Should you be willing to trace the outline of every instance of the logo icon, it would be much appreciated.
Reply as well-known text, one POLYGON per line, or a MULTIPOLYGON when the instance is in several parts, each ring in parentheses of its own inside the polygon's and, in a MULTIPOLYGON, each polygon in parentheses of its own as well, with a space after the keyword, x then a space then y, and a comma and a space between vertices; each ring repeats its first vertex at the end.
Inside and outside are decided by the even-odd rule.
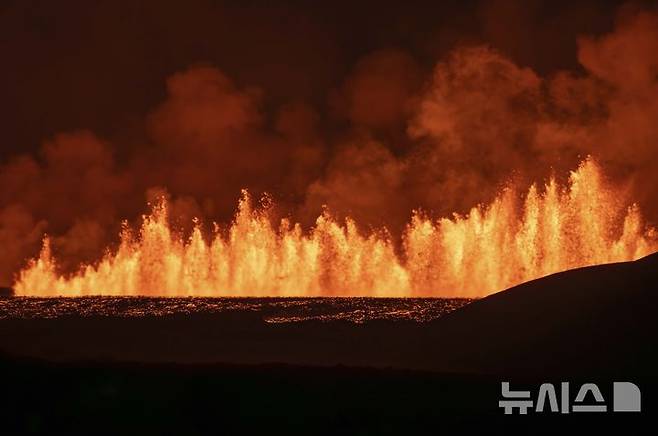
MULTIPOLYGON (((558 396, 555 386, 551 383, 544 383, 540 385, 536 397, 536 403, 532 398, 532 394, 530 390, 511 391, 509 382, 501 382, 501 391, 503 399, 499 401, 499 407, 503 408, 505 414, 514 414, 515 409, 520 414, 525 415, 530 410, 537 413, 546 412, 559 412, 563 414, 585 412, 608 412, 608 406, 601 391, 595 383, 583 383, 578 390, 572 404, 570 404, 570 382, 560 382, 559 405, 558 396)), ((613 389, 612 412, 641 412, 641 393, 638 386, 630 382, 613 382, 613 389)))

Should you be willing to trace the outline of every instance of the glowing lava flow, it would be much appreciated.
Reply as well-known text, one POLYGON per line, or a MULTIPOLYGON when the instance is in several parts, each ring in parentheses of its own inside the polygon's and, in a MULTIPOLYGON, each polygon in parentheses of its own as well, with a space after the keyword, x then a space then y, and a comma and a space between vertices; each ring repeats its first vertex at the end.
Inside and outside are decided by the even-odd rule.
POLYGON ((562 189, 552 179, 541 191, 532 185, 520 204, 513 190, 504 190, 489 206, 473 208, 468 215, 434 221, 415 213, 405 234, 400 255, 396 253, 395 244, 382 232, 366 235, 359 232, 355 222, 349 219, 342 225, 325 213, 317 219, 315 227, 306 234, 298 224, 283 220, 278 229, 273 228, 265 212, 252 209, 248 194, 244 194, 234 221, 225 235, 215 229, 208 243, 197 225, 189 239, 183 240, 169 229, 165 204, 157 205, 149 216, 145 216, 137 238, 127 227, 121 234, 121 244, 116 252, 107 254, 97 265, 82 267, 79 272, 70 276, 59 275, 46 238, 39 257, 19 273, 14 289, 18 295, 52 296, 104 295, 215 296, 481 296, 548 274, 581 266, 637 259, 658 249, 658 238, 655 231, 644 226, 637 206, 624 204, 619 194, 605 186, 600 170, 592 160, 586 160, 571 174, 568 186, 562 189))

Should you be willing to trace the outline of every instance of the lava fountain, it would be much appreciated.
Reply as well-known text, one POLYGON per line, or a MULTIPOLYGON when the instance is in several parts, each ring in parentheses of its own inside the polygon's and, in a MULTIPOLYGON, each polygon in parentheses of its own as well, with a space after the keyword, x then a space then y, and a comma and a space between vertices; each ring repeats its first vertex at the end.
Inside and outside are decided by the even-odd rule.
POLYGON ((560 271, 588 265, 633 260, 658 250, 658 232, 644 224, 637 205, 625 203, 620 191, 605 184, 600 167, 591 159, 586 159, 570 176, 566 186, 559 186, 553 178, 541 188, 534 185, 521 196, 513 189, 504 189, 489 206, 475 206, 467 215, 433 220, 415 211, 399 245, 384 230, 364 235, 352 219, 339 222, 326 213, 318 217, 314 228, 305 233, 299 225, 284 219, 276 229, 264 209, 253 208, 248 194, 244 192, 234 220, 225 233, 217 228, 205 239, 198 221, 189 238, 183 238, 169 227, 165 201, 154 206, 150 215, 144 216, 139 232, 124 226, 118 250, 107 253, 98 264, 81 266, 78 272, 71 275, 60 274, 46 237, 39 257, 33 260, 18 274, 14 289, 18 295, 37 296, 130 295, 178 296, 406 296, 467 297, 482 296, 533 279, 560 271))

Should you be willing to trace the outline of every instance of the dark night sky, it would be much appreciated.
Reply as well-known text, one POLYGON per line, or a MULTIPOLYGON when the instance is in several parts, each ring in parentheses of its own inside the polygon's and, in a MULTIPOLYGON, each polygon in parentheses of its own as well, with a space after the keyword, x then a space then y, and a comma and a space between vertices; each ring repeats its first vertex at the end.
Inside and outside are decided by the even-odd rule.
POLYGON ((60 131, 87 128, 107 138, 130 138, 140 133, 142 117, 165 97, 164 79, 171 74, 199 62, 218 67, 239 84, 262 88, 266 106, 297 99, 312 102, 323 114, 329 90, 338 86, 357 60, 371 51, 384 48, 400 48, 411 53, 427 69, 456 44, 485 42, 502 51, 520 65, 527 65, 541 73, 576 67, 576 35, 609 32, 619 1, 608 1, 436 1, 386 2, 377 1, 283 2, 253 1, 223 2, 196 0, 182 2, 160 1, 67 1, 4 1, 0 7, 0 51, 4 60, 0 75, 0 117, 3 121, 2 159, 17 151, 36 150, 41 141, 60 131))

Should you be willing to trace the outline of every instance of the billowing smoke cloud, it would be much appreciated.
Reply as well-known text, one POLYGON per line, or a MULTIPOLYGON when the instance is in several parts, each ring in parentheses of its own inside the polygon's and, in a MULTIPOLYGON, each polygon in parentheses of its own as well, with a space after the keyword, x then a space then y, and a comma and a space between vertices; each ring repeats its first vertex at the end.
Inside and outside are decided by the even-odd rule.
MULTIPOLYGON (((658 193, 653 186, 655 162, 651 157, 658 149, 658 130, 651 120, 656 119, 657 75, 655 52, 658 41, 658 16, 647 12, 621 13, 615 32, 598 38, 581 38, 578 42, 578 56, 585 73, 561 72, 544 78, 532 70, 518 65, 492 48, 485 46, 468 46, 455 49, 437 64, 420 93, 400 99, 399 108, 413 107, 404 120, 411 146, 400 155, 397 144, 378 143, 362 133, 334 155, 322 179, 310 185, 307 200, 329 204, 373 223, 380 217, 387 225, 399 228, 405 224, 410 208, 421 208, 439 215, 466 211, 475 204, 488 202, 511 178, 522 184, 544 180, 553 174, 562 177, 588 154, 602 161, 612 176, 634 181, 634 197, 655 221, 657 212, 652 201, 658 193)), ((375 70, 372 74, 374 84, 381 79, 382 73, 375 70)), ((363 82, 362 69, 357 68, 354 74, 363 82)), ((352 120, 359 127, 365 123, 352 120)), ((378 133, 373 127, 370 135, 378 133)))
POLYGON ((72 133, 60 134, 44 143, 39 156, 18 156, 0 169, 0 183, 3 187, 0 196, 2 223, 0 227, 3 248, 0 260, 3 274, 2 280, 7 280, 19 265, 38 248, 44 231, 54 237, 54 242, 69 264, 62 267, 71 267, 82 259, 92 259, 102 253, 104 245, 119 230, 119 220, 124 214, 131 213, 129 204, 124 203, 124 199, 131 190, 133 174, 116 169, 110 145, 100 140, 90 132, 80 131, 72 133))
POLYGON ((347 118, 355 128, 359 128, 380 131, 403 126, 413 110, 413 98, 417 91, 422 80, 421 69, 415 60, 408 54, 399 50, 390 49, 373 52, 359 61, 339 91, 332 95, 332 102, 337 110, 347 118))
MULTIPOLYGON (((414 208, 436 215, 464 212, 477 203, 487 203, 511 178, 523 185, 542 180, 554 173, 561 177, 590 153, 603 164, 612 178, 630 180, 629 191, 654 224, 658 219, 658 162, 658 57, 658 14, 624 7, 612 33, 577 40, 580 70, 543 75, 516 62, 493 47, 477 44, 458 45, 428 72, 412 54, 400 49, 379 49, 363 57, 332 90, 328 90, 326 106, 296 99, 273 107, 267 99, 267 90, 245 85, 213 65, 194 65, 167 77, 165 97, 141 121, 147 134, 130 139, 130 145, 113 142, 85 129, 58 134, 44 142, 38 154, 15 155, 0 167, 0 283, 11 282, 13 274, 38 250, 43 233, 48 233, 64 270, 97 259, 107 245, 116 242, 122 218, 133 222, 148 209, 146 203, 164 195, 169 199, 172 220, 178 228, 188 229, 193 216, 223 223, 231 218, 242 187, 258 196, 268 191, 274 199, 279 215, 288 215, 308 226, 326 205, 335 216, 352 215, 364 228, 386 226, 395 235, 400 235, 414 208)), ((501 29, 488 29, 500 37, 501 29)))
POLYGON ((240 190, 244 188, 254 192, 264 192, 272 189, 297 198, 303 195, 306 186, 316 176, 322 161, 323 148, 316 138, 314 123, 316 115, 311 108, 300 104, 290 104, 281 108, 270 123, 266 123, 261 106, 261 92, 257 89, 240 89, 220 71, 211 67, 193 67, 169 78, 167 82, 168 99, 150 114, 147 121, 154 147, 142 156, 137 168, 144 173, 148 184, 160 186, 179 196, 186 196, 190 205, 196 202, 195 211, 207 216, 229 217, 233 212, 240 190))

